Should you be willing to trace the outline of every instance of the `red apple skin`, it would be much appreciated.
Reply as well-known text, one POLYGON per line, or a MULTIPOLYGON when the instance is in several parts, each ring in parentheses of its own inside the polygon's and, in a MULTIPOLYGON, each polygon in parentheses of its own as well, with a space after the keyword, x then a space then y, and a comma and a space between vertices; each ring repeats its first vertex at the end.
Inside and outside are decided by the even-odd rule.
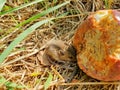
POLYGON ((101 10, 92 14, 80 25, 75 34, 73 40, 73 45, 75 48, 77 52, 77 61, 80 68, 81 69, 88 75, 96 79, 104 81, 119 81, 120 79, 120 11, 114 10, 101 10))

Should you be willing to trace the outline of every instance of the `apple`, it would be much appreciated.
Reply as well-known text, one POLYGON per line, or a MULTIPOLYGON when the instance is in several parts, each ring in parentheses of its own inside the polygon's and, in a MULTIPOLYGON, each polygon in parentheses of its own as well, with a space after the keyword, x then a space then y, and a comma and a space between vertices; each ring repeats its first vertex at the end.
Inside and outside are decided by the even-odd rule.
POLYGON ((73 41, 73 45, 77 52, 77 57, 78 66, 88 75, 96 79, 104 81, 115 81, 120 80, 120 11, 116 10, 101 10, 97 11, 88 16, 88 17, 79 27, 74 35, 73 41))

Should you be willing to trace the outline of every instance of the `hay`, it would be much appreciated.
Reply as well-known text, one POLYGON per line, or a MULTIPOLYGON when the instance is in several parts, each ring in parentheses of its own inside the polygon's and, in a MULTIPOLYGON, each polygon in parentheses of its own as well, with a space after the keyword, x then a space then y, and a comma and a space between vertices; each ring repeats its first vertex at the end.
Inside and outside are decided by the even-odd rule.
MULTIPOLYGON (((0 67, 0 75, 4 76, 4 78, 8 81, 16 83, 24 86, 26 87, 21 90, 43 90, 45 81, 46 81, 49 75, 48 71, 49 72, 53 75, 53 78, 50 84, 50 86, 48 90, 120 90, 120 83, 118 82, 102 82, 94 79, 88 76, 80 70, 78 72, 74 77, 71 82, 64 83, 66 82, 64 81, 70 78, 68 76, 75 70, 74 65, 75 67, 76 63, 72 63, 73 66, 69 66, 71 63, 64 65, 60 65, 56 64, 56 65, 50 67, 46 67, 42 65, 41 64, 38 55, 41 57, 39 51, 40 53, 40 48, 45 45, 45 43, 49 41, 54 38, 62 40, 70 44, 75 31, 79 24, 84 21, 89 14, 97 10, 104 9, 105 5, 104 0, 71 0, 71 3, 39 19, 26 25, 25 25, 20 29, 15 29, 14 27, 19 23, 27 19, 36 13, 40 12, 45 9, 44 5, 53 6, 57 4, 59 4, 65 1, 66 0, 59 0, 55 3, 54 4, 52 0, 45 0, 45 3, 41 4, 36 4, 31 6, 15 12, 11 14, 7 14, 3 16, 0 17, 0 27, 1 31, 0 32, 0 53, 9 45, 11 41, 13 41, 16 36, 28 27, 35 23, 36 21, 40 21, 44 18, 55 17, 64 13, 68 11, 69 13, 68 15, 59 19, 55 20, 51 23, 46 24, 39 28, 22 41, 19 45, 17 45, 13 51, 6 59, 0 67)), ((11 6, 12 7, 18 6, 25 2, 22 0, 8 0, 7 5, 11 6)), ((119 0, 113 0, 113 2, 110 8, 120 9, 120 4, 119 0)), ((0 90, 6 90, 6 86, 3 84, 0 85, 1 89, 0 90)))

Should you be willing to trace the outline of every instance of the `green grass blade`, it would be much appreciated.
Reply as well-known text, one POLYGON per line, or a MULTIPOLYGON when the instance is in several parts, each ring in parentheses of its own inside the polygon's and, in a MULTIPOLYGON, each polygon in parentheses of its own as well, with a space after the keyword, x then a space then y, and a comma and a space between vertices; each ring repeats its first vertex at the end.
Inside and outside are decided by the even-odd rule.
POLYGON ((35 15, 21 23, 16 26, 17 28, 30 22, 31 21, 32 21, 45 15, 63 6, 69 3, 69 1, 65 2, 56 6, 50 8, 42 12, 35 15))
POLYGON ((13 8, 9 10, 2 12, 0 12, 0 15, 2 15, 10 13, 18 10, 26 7, 37 3, 42 1, 44 0, 36 0, 30 3, 24 4, 15 8, 13 8))
POLYGON ((104 0, 105 4, 105 8, 108 9, 108 0, 104 0))
POLYGON ((0 74, 0 85, 4 84, 6 87, 12 88, 23 89, 24 87, 24 86, 16 84, 17 83, 11 82, 7 80, 2 76, 0 74))
POLYGON ((0 0, 0 11, 1 11, 3 7, 6 2, 6 0, 0 0))
POLYGON ((3 52, 0 56, 0 62, 1 64, 6 57, 7 57, 14 47, 22 41, 28 34, 32 33, 35 29, 44 24, 52 20, 54 18, 50 18, 50 19, 43 20, 38 22, 31 26, 23 32, 16 38, 15 39, 3 52))
POLYGON ((51 82, 53 77, 51 73, 49 73, 49 75, 44 85, 44 90, 47 90, 50 85, 51 82))

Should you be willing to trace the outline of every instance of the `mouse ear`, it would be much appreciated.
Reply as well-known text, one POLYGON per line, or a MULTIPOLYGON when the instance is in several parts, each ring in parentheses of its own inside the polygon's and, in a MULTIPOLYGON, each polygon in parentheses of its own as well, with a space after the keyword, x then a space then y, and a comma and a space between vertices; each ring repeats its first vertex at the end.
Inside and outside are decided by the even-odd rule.
POLYGON ((65 54, 63 50, 59 50, 59 55, 64 55, 65 54))

